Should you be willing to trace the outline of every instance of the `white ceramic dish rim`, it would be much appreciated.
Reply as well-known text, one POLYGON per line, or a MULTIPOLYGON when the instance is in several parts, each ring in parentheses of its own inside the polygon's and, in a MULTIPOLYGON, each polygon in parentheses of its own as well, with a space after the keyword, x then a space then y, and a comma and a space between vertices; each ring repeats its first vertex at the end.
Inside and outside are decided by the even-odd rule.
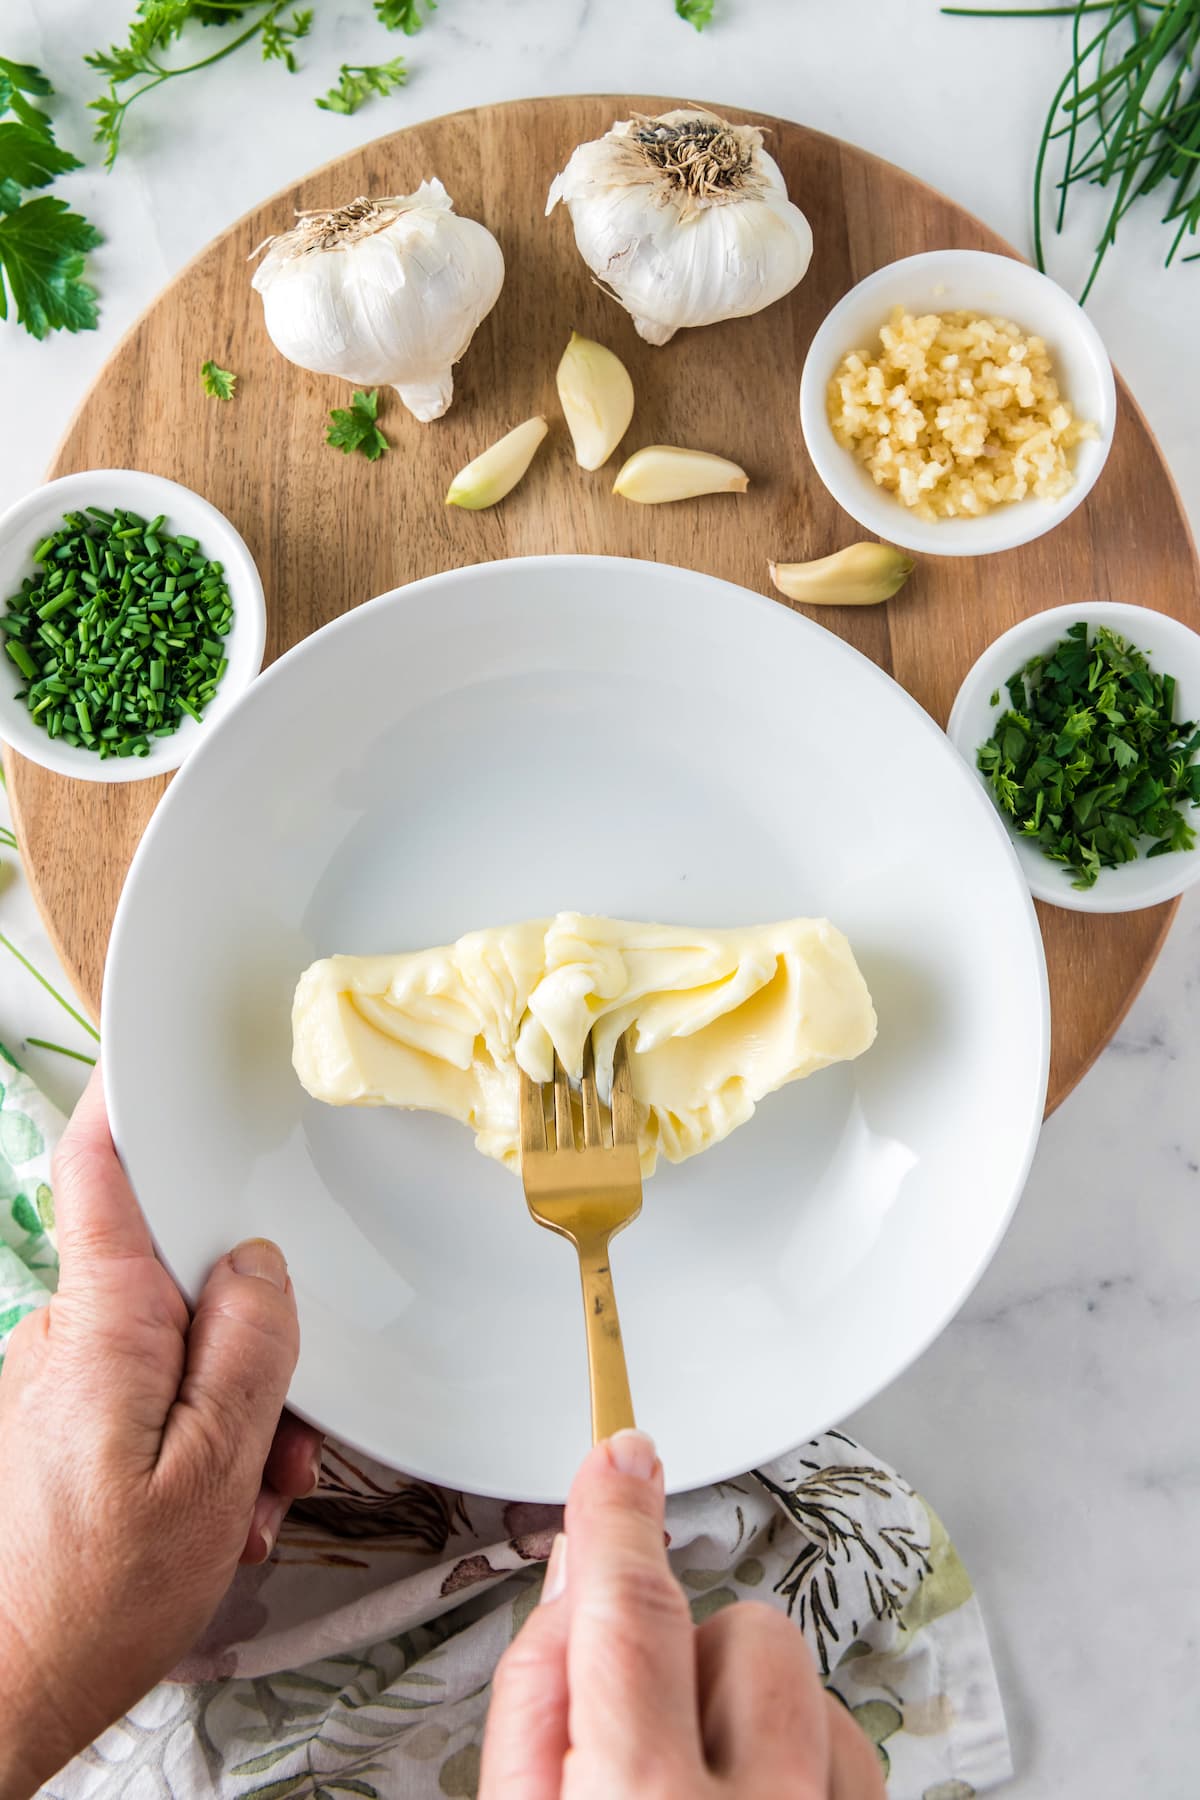
POLYGON ((1200 846, 1151 860, 1141 858, 1118 869, 1102 870, 1095 886, 1085 890, 1074 890, 1067 875, 1014 833, 991 800, 989 788, 974 766, 982 721, 994 715, 984 696, 1001 689, 1001 712, 1006 702, 1003 685, 1018 665, 1056 643, 1073 623, 1104 624, 1149 653, 1158 669, 1186 682, 1193 699, 1182 707, 1185 714, 1200 718, 1200 634, 1167 614, 1128 602, 1074 602, 1042 611, 1021 621, 993 641, 970 668, 958 691, 947 726, 948 737, 978 781, 1012 843, 1033 896, 1064 910, 1097 915, 1137 911, 1178 898, 1200 879, 1200 846), (1173 650, 1162 645, 1179 646, 1175 666, 1166 667, 1173 650))
MULTIPOLYGON (((1116 420, 1116 382, 1109 357, 1094 323, 1063 288, 1020 258, 987 251, 948 249, 923 252, 888 263, 864 278, 839 299, 822 320, 808 349, 801 377, 800 412, 805 443, 817 475, 839 506, 857 523, 896 545, 925 555, 974 557, 1020 547, 1051 531, 1083 502, 1103 471, 1112 444, 1116 420), (1018 323, 1053 340, 1058 335, 1037 312, 1038 299, 1070 322, 1080 350, 1092 368, 1097 383, 1099 439, 1081 443, 1076 452, 1076 479, 1067 493, 1055 502, 1032 499, 997 508, 977 519, 929 521, 918 518, 885 491, 876 487, 833 436, 826 412, 826 386, 838 360, 863 333, 845 331, 844 320, 882 291, 894 289, 901 274, 912 305, 920 306, 938 274, 958 274, 979 269, 981 288, 987 276, 1028 292, 1032 301, 1027 315, 1018 303, 980 300, 979 306, 1021 314, 1018 323)), ((877 325, 898 296, 894 292, 889 301, 879 301, 877 325)))
POLYGON ((20 559, 26 566, 38 532, 63 513, 86 504, 124 504, 133 510, 146 511, 150 494, 159 502, 149 514, 166 513, 177 531, 191 524, 207 553, 225 564, 235 614, 227 641, 230 665, 201 722, 186 718, 170 738, 152 739, 148 757, 99 759, 94 753, 49 738, 15 699, 14 666, 6 655, 0 656, 0 737, 21 756, 61 776, 103 783, 125 783, 170 773, 180 767, 206 733, 215 726, 261 669, 266 637, 265 597, 257 566, 243 538, 229 519, 206 497, 170 478, 139 470, 102 468, 80 471, 46 482, 18 500, 0 516, 0 552, 24 530, 32 538, 20 559))
MULTIPOLYGON (((930 1346, 962 1308, 989 1265, 1007 1231, 1024 1189, 1040 1135, 1050 1063, 1050 996, 1040 926, 1023 878, 1014 891, 1029 933, 1038 987, 1035 1094, 1037 1102, 1027 1128, 1012 1190, 970 1278, 916 1338, 884 1382, 869 1384, 838 1412, 845 1419, 901 1376, 930 1346)), ((435 574, 380 595, 323 626, 275 661, 252 686, 255 693, 281 681, 295 662, 316 656, 332 634, 348 631, 367 609, 385 606, 401 609, 422 607, 442 586, 485 582, 492 564, 483 562, 435 574)), ((832 632, 766 596, 698 571, 684 570, 689 577, 743 605, 790 618, 796 630, 827 636, 835 655, 859 663, 870 680, 894 688, 920 728, 946 744, 945 736, 921 706, 882 669, 832 632)), ((113 926, 103 984, 102 1017, 110 1016, 115 972, 124 959, 128 919, 123 895, 133 891, 141 863, 149 856, 161 825, 212 753, 216 730, 182 770, 150 820, 132 860, 113 926)), ((549 555, 504 559, 505 565, 539 565, 566 575, 584 563, 633 580, 640 571, 663 566, 638 559, 595 556, 549 555)), ((308 1410, 303 1394, 289 1394, 288 1405, 297 1415, 357 1451, 390 1464, 389 1452, 361 1432, 348 1432, 308 1410)), ((112 1058, 104 1064, 106 1097, 114 1142, 120 1156, 127 1138, 112 1058)), ((953 764, 985 810, 1006 856, 1016 859, 1011 837, 970 771, 956 756, 953 764)), ((565 1496, 532 1487, 515 1494, 477 1485, 471 1491, 501 1499, 558 1504, 565 1496)), ((445 1483, 446 1475, 405 1457, 404 1472, 434 1484, 445 1483)), ((765 1447, 754 1463, 771 1460, 794 1447, 792 1432, 784 1440, 765 1447)), ((712 1474, 710 1481, 729 1479, 746 1472, 741 1463, 712 1474)), ((150 1221, 157 1252, 170 1273, 175 1273, 150 1221)), ((225 717, 251 702, 248 688, 225 717)), ((668 1476, 668 1492, 683 1491, 688 1484, 672 1485, 668 1476)))

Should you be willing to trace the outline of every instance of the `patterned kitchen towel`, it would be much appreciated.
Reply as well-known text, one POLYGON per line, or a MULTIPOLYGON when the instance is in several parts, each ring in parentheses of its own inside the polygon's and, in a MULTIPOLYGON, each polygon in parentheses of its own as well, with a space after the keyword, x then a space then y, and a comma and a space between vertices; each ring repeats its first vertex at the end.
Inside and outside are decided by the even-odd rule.
MULTIPOLYGON (((475 1794, 492 1670, 539 1596, 543 1564, 562 1514, 558 1508, 484 1499, 438 1488, 381 1466, 329 1440, 319 1494, 293 1509, 270 1564, 241 1570, 189 1661, 44 1788, 50 1800, 320 1800, 348 1794, 371 1800, 424 1800, 475 1794)), ((698 1621, 742 1598, 758 1598, 787 1611, 807 1638, 829 1689, 850 1709, 877 1749, 893 1800, 968 1800, 1012 1773, 1004 1719, 980 1610, 969 1579, 939 1520, 902 1478, 839 1431, 829 1431, 760 1470, 668 1501, 671 1559, 698 1621)), ((0 1350, 18 1316, 49 1299, 54 1279, 49 1155, 64 1122, 4 1052, 0 1064, 0 1350)))
POLYGON ((56 1281, 57 1259, 48 1233, 53 1229, 53 1204, 50 1183, 50 1155, 66 1122, 0 1043, 0 1364, 8 1334, 23 1316, 49 1300, 56 1281))

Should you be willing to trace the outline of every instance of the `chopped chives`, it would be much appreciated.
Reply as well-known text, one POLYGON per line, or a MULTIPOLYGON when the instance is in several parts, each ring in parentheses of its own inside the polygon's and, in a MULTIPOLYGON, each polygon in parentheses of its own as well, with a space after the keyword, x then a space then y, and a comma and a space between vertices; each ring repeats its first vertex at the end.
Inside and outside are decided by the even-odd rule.
POLYGON ((36 609, 38 618, 44 622, 50 619, 71 604, 73 596, 70 591, 60 593, 40 607, 36 609))
POLYGON ((47 735, 106 756, 148 756, 151 738, 171 735, 186 714, 200 721, 228 667, 223 640, 233 624, 232 603, 221 562, 206 559, 195 538, 172 538, 162 515, 148 522, 127 509, 90 507, 64 515, 61 528, 47 535, 34 549, 31 568, 0 618, 0 640, 27 685, 20 696, 47 735))

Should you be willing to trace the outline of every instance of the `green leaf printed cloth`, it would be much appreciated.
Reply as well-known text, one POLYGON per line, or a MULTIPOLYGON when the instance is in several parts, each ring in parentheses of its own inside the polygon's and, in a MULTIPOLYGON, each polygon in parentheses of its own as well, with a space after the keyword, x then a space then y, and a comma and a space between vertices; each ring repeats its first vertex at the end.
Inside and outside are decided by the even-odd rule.
MULTIPOLYGON (((318 1495, 294 1508, 268 1565, 240 1570, 208 1629, 183 1666, 46 1786, 54 1800, 322 1800, 348 1795, 403 1800, 475 1795, 492 1670, 539 1596, 544 1561, 561 1518, 557 1507, 497 1501, 440 1489, 380 1465, 330 1439, 318 1495)), ((968 1800, 1011 1774, 1006 1729, 981 1613, 966 1572, 937 1517, 900 1476, 841 1432, 829 1431, 760 1470, 668 1501, 671 1560, 698 1621, 740 1599, 760 1600, 787 1611, 812 1647, 828 1687, 848 1707, 874 1744, 893 1800, 968 1800)), ((0 1350, 19 1318, 51 1297, 56 1269, 49 1159, 64 1120, 0 1048, 0 1350)))

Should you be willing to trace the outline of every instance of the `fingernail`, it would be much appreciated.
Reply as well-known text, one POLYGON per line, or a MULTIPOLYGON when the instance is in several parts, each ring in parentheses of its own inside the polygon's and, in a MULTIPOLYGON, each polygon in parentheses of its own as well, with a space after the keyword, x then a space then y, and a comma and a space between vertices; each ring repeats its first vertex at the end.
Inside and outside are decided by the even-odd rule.
POLYGON ((654 1474, 658 1459, 654 1441, 647 1433, 628 1428, 617 1432, 608 1441, 609 1457, 615 1469, 624 1474, 648 1482, 654 1474))
POLYGON ((313 1453, 311 1465, 311 1483, 305 1494, 300 1498, 308 1498, 317 1491, 320 1482, 322 1466, 322 1452, 318 1450, 313 1453))
POLYGON ((230 1260, 234 1271, 240 1275, 265 1280, 279 1290, 284 1292, 288 1278, 286 1262, 280 1249, 271 1241, 260 1237, 243 1241, 230 1252, 230 1260))
POLYGON ((549 1604, 561 1597, 566 1588, 567 1555, 567 1540, 564 1533, 559 1532, 555 1537, 547 1563, 540 1600, 540 1604, 549 1604))
POLYGON ((266 1562, 273 1552, 288 1506, 287 1500, 279 1497, 264 1509, 263 1516, 257 1521, 259 1533, 264 1547, 261 1561, 266 1562))

